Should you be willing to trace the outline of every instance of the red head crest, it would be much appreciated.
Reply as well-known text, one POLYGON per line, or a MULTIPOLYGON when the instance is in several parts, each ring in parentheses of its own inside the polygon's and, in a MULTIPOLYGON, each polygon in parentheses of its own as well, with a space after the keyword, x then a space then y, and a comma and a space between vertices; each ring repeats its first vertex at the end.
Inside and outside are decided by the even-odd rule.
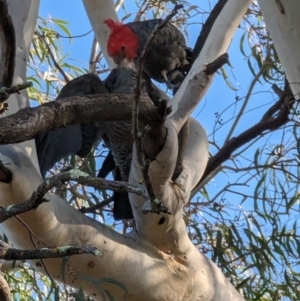
POLYGON ((111 31, 110 35, 108 39, 107 48, 108 55, 112 57, 120 54, 124 53, 124 55, 127 59, 132 60, 137 57, 138 45, 138 38, 132 31, 129 27, 119 22, 116 22, 111 19, 107 19, 103 21, 109 28, 111 31))

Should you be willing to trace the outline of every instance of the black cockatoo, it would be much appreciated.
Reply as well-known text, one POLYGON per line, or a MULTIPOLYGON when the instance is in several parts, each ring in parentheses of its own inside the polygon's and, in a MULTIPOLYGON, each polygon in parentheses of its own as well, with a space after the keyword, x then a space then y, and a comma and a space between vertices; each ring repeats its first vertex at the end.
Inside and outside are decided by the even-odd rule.
MULTIPOLYGON (((91 122, 71 125, 61 128, 56 129, 45 134, 40 134, 35 138, 38 158, 42 177, 44 178, 47 172, 60 160, 70 155, 75 154, 82 158, 86 157, 94 146, 102 139, 108 147, 112 144, 112 149, 103 163, 103 165, 98 175, 100 177, 105 177, 113 170, 114 180, 120 180, 128 181, 131 159, 130 157, 128 165, 126 159, 124 163, 113 147, 119 142, 122 150, 128 148, 130 155, 133 141, 129 131, 129 136, 127 133, 126 123, 123 129, 123 122, 115 123, 105 123, 91 122), (120 129, 124 130, 119 138, 118 134, 120 129), (119 165, 115 165, 113 153, 119 165), (124 172, 128 177, 121 176, 121 169, 124 176, 124 172), (111 137, 112 143, 107 140, 107 137, 111 137), (129 137, 128 144, 126 141, 128 135, 129 137)), ((112 92, 121 93, 131 93, 134 88, 131 84, 134 84, 131 78, 132 69, 125 73, 114 70, 103 83, 96 74, 86 74, 75 79, 66 84, 61 91, 57 99, 74 96, 78 96, 92 94, 99 94, 112 92)), ((117 220, 124 219, 130 219, 133 217, 131 207, 127 193, 113 193, 114 206, 113 211, 114 218, 117 220)))
MULTIPOLYGON (((91 123, 85 123, 70 125, 65 126, 67 127, 56 129, 45 134, 39 134, 35 139, 38 158, 42 177, 44 178, 47 172, 59 161, 63 158, 72 154, 76 154, 81 157, 86 157, 98 140, 99 142, 97 124, 93 122, 91 123)), ((79 96, 91 94, 97 94, 108 93, 103 83, 96 74, 86 74, 71 81, 64 86, 57 99, 73 96, 79 96)))
MULTIPOLYGON (((133 139, 132 132, 132 125, 131 121, 119 121, 117 122, 106 122, 101 125, 102 138, 106 146, 110 151, 106 159, 104 160, 103 165, 98 174, 99 177, 105 177, 113 168, 115 180, 120 180, 128 182, 132 158, 133 139)), ((132 69, 125 67, 114 68, 104 82, 107 89, 110 93, 115 93, 120 94, 125 93, 127 94, 134 93, 136 86, 136 72, 132 69)), ((123 193, 115 192, 113 196, 114 202, 114 207, 113 214, 115 220, 125 219, 129 219, 133 218, 132 210, 128 196, 128 193, 123 193)), ((147 93, 143 88, 141 93, 147 93)))
MULTIPOLYGON (((102 137, 103 140, 110 151, 103 164, 97 176, 104 178, 113 170, 114 179, 128 182, 129 174, 131 166, 133 141, 132 130, 132 125, 131 121, 124 122, 121 121, 117 122, 106 122, 101 125, 102 137)), ((118 67, 113 70, 104 82, 106 89, 111 93, 116 93, 120 94, 124 93, 129 94, 134 94, 136 86, 136 74, 135 70, 125 67, 118 67)), ((114 202, 114 208, 113 212, 115 220, 125 219, 129 219, 133 218, 132 210, 128 196, 128 193, 115 192, 113 196, 114 202)), ((161 99, 169 100, 168 96, 153 84, 149 78, 147 78, 142 81, 142 87, 141 94, 148 94, 148 95, 155 105, 157 105, 161 99)))
MULTIPOLYGON (((40 134, 35 138, 40 169, 43 178, 50 169, 61 159, 70 155, 75 154, 81 157, 86 157, 94 146, 102 139, 106 143, 110 150, 108 155, 103 164, 98 176, 105 177, 113 170, 114 180, 120 180, 127 181, 131 163, 131 154, 133 141, 130 122, 108 123, 91 122, 71 125, 61 128, 56 129, 45 134, 40 134), (118 150, 118 145, 120 145, 120 153, 118 150), (115 164, 115 157, 118 164, 115 164)), ((115 68, 103 83, 95 74, 87 74, 79 77, 71 81, 62 89, 57 99, 72 96, 77 96, 90 94, 113 93, 133 93, 135 88, 136 82, 135 71, 125 68, 115 68)), ((116 220, 125 219, 129 219, 133 217, 131 207, 127 193, 113 193, 114 205, 113 213, 116 220)), ((145 87, 150 98, 156 103, 162 98, 166 99, 168 97, 152 83, 148 81, 145 87)))
MULTIPOLYGON (((175 88, 179 86, 183 80, 185 75, 191 64, 192 49, 186 46, 186 42, 184 36, 176 27, 168 22, 163 28, 159 30, 149 46, 143 67, 146 74, 151 78, 159 82, 166 83, 171 88, 175 88)), ((123 24, 119 22, 116 22, 111 19, 108 19, 103 22, 108 26, 111 31, 110 35, 108 39, 107 48, 108 55, 112 57, 115 63, 120 66, 132 66, 132 64, 140 55, 144 47, 156 25, 160 24, 164 21, 160 19, 154 19, 123 24)))

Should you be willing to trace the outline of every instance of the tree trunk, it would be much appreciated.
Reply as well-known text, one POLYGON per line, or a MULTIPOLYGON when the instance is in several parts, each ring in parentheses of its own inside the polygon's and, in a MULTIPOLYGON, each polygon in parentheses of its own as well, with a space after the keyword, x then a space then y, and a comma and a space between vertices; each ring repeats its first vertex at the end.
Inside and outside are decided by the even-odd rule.
MULTIPOLYGON (((8 6, 9 12, 12 18, 15 30, 16 42, 16 53, 13 86, 26 81, 27 68, 27 64, 29 56, 29 51, 32 39, 36 24, 39 7, 39 0, 8 0, 8 6)), ((29 104, 27 90, 23 90, 18 94, 13 94, 8 98, 9 110, 2 116, 8 116, 18 111, 19 109, 27 107, 29 104)), ((39 170, 38 162, 34 140, 30 140, 19 144, 22 146, 33 161, 36 169, 39 170)))
POLYGON ((300 67, 299 53, 300 37, 300 17, 299 19, 300 11, 299 1, 295 0, 287 0, 269 1, 259 0, 258 2, 262 12, 268 31, 269 31, 282 65, 285 71, 293 93, 296 99, 299 99, 300 91, 300 77, 299 73, 300 67))
POLYGON ((102 22, 106 19, 112 19, 118 22, 118 17, 116 13, 114 4, 112 0, 82 0, 84 6, 92 27, 97 40, 100 46, 102 52, 107 63, 109 68, 112 69, 116 66, 112 59, 108 56, 106 47, 108 38, 110 33, 110 31, 106 25, 102 22))

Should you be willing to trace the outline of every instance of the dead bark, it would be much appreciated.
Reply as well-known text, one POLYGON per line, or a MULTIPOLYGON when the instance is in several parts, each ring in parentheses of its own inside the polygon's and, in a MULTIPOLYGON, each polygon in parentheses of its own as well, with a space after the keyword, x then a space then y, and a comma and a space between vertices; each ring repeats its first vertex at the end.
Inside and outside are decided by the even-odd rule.
MULTIPOLYGON (((1 48, 0 67, 0 87, 11 87, 13 80, 13 73, 15 65, 15 58, 16 48, 15 33, 11 17, 8 12, 8 8, 7 5, 6 0, 0 0, 0 13, 1 17, 0 28, 0 44, 1 48)), ((4 102, 10 96, 0 93, 0 103, 4 102)))

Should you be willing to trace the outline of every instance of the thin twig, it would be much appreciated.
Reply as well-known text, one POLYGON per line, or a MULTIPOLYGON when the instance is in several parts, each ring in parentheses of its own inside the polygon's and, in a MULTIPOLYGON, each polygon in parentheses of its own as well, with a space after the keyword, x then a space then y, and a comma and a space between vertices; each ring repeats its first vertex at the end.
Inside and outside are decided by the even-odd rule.
POLYGON ((97 256, 101 256, 101 252, 94 247, 86 246, 79 247, 69 246, 64 246, 52 248, 46 248, 34 250, 22 250, 11 247, 10 245, 0 240, 0 258, 8 261, 15 260, 29 260, 51 258, 58 258, 72 256, 72 255, 91 254, 97 256))
POLYGON ((144 0, 140 7, 139 8, 139 9, 135 17, 134 22, 137 22, 141 20, 141 16, 145 13, 148 8, 150 4, 151 3, 146 0, 144 0), (142 7, 145 5, 145 8, 142 7))
POLYGON ((274 93, 276 93, 278 97, 281 97, 284 93, 283 89, 282 91, 275 83, 272 85, 272 91, 273 89, 274 93))
MULTIPOLYGON (((15 216, 15 220, 16 218, 23 226, 27 231, 30 238, 30 240, 32 244, 36 250, 38 249, 37 245, 34 240, 33 237, 35 237, 38 242, 43 244, 43 245, 48 247, 47 244, 46 244, 32 231, 28 226, 19 216, 15 216)), ((46 274, 49 278, 54 288, 55 287, 57 286, 46 265, 43 259, 40 259, 44 269, 45 269, 46 274)))
POLYGON ((199 182, 193 190, 194 191, 198 189, 200 184, 202 186, 217 173, 218 169, 222 163, 229 159, 233 152, 243 145, 244 145, 267 131, 272 131, 276 130, 289 121, 289 114, 292 107, 295 101, 294 97, 292 96, 283 95, 263 116, 260 121, 236 137, 232 138, 227 142, 224 145, 218 152, 218 153, 209 159, 207 167, 204 174, 199 182), (277 112, 276 116, 273 115, 277 112))
POLYGON ((147 198, 146 192, 143 186, 138 184, 131 184, 126 182, 118 181, 113 181, 91 176, 79 170, 69 170, 71 171, 64 172, 52 177, 48 178, 37 188, 36 193, 32 197, 39 199, 43 198, 44 195, 50 190, 63 182, 68 181, 75 181, 82 185, 90 186, 97 189, 106 189, 118 192, 128 192, 143 196, 147 198))
POLYGON ((64 71, 57 62, 51 49, 49 45, 46 40, 46 37, 47 36, 39 34, 36 30, 35 34, 44 42, 44 46, 45 45, 53 63, 57 70, 60 72, 64 79, 67 84, 70 80, 64 71))
MULTIPOLYGON (((57 32, 56 31, 47 29, 47 34, 52 34, 54 37, 59 38, 69 39, 80 38, 84 37, 93 32, 93 29, 91 29, 87 32, 83 34, 71 36, 66 36, 62 35, 57 32)), ((37 36, 39 37, 33 37, 33 40, 39 39, 41 37, 37 36)))
POLYGON ((94 213, 96 210, 101 209, 106 206, 110 204, 110 203, 114 201, 113 197, 109 197, 109 198, 93 206, 87 207, 89 208, 84 207, 84 206, 79 209, 80 212, 85 213, 94 213))
MULTIPOLYGON (((111 70, 108 68, 104 68, 106 69, 103 69, 96 71, 96 74, 99 75, 106 73, 107 73, 111 70)), ((99 54, 101 54, 101 52, 99 52, 97 56, 98 57, 99 54)), ((94 61, 98 61, 98 60, 96 57, 96 60, 94 61)))
POLYGON ((0 87, 0 95, 7 95, 4 97, 8 97, 5 99, 9 99, 8 98, 11 94, 18 93, 22 90, 26 89, 33 86, 33 83, 30 81, 26 81, 24 82, 19 84, 13 87, 7 88, 9 87, 0 87))
POLYGON ((156 199, 150 179, 148 174, 148 170, 150 162, 147 159, 144 153, 142 145, 142 136, 139 130, 138 124, 139 116, 139 102, 141 95, 141 83, 142 79, 143 67, 148 50, 149 46, 158 32, 177 14, 178 10, 184 7, 180 4, 175 4, 175 6, 171 13, 167 16, 163 22, 155 27, 151 34, 142 51, 139 59, 137 79, 136 88, 134 99, 134 103, 132 109, 132 123, 133 135, 136 146, 137 156, 138 162, 140 166, 143 177, 144 182, 149 195, 151 204, 154 212, 158 212, 165 211, 166 208, 161 208, 161 204, 156 199))
POLYGON ((96 54, 99 47, 99 45, 95 36, 94 36, 91 48, 90 60, 89 61, 89 72, 96 74, 96 64, 98 60, 96 57, 97 57, 97 54, 96 54))
POLYGON ((52 177, 46 179, 33 193, 31 197, 26 201, 22 203, 11 205, 5 208, 0 208, 0 222, 3 222, 8 219, 19 214, 24 213, 37 208, 41 204, 49 201, 43 196, 49 191, 53 188, 62 185, 63 182, 68 181, 75 181, 80 184, 93 187, 97 189, 106 189, 115 191, 120 192, 128 192, 143 196, 147 202, 149 200, 148 195, 145 189, 142 185, 136 184, 131 184, 126 182, 114 181, 106 180, 101 178, 90 176, 87 174, 78 170, 71 170, 52 177))
POLYGON ((41 204, 49 201, 43 198, 37 198, 31 197, 30 199, 24 202, 17 204, 9 205, 8 207, 4 208, 0 206, 0 223, 1 223, 12 217, 29 211, 35 209, 41 204))
POLYGON ((270 64, 269 57, 271 48, 269 47, 266 57, 263 63, 261 68, 252 81, 248 90, 245 100, 242 105, 240 110, 236 118, 225 139, 224 144, 224 145, 228 142, 237 126, 243 114, 250 99, 250 97, 254 88, 256 83, 258 82, 261 75, 265 72, 266 68, 268 68, 270 64))

